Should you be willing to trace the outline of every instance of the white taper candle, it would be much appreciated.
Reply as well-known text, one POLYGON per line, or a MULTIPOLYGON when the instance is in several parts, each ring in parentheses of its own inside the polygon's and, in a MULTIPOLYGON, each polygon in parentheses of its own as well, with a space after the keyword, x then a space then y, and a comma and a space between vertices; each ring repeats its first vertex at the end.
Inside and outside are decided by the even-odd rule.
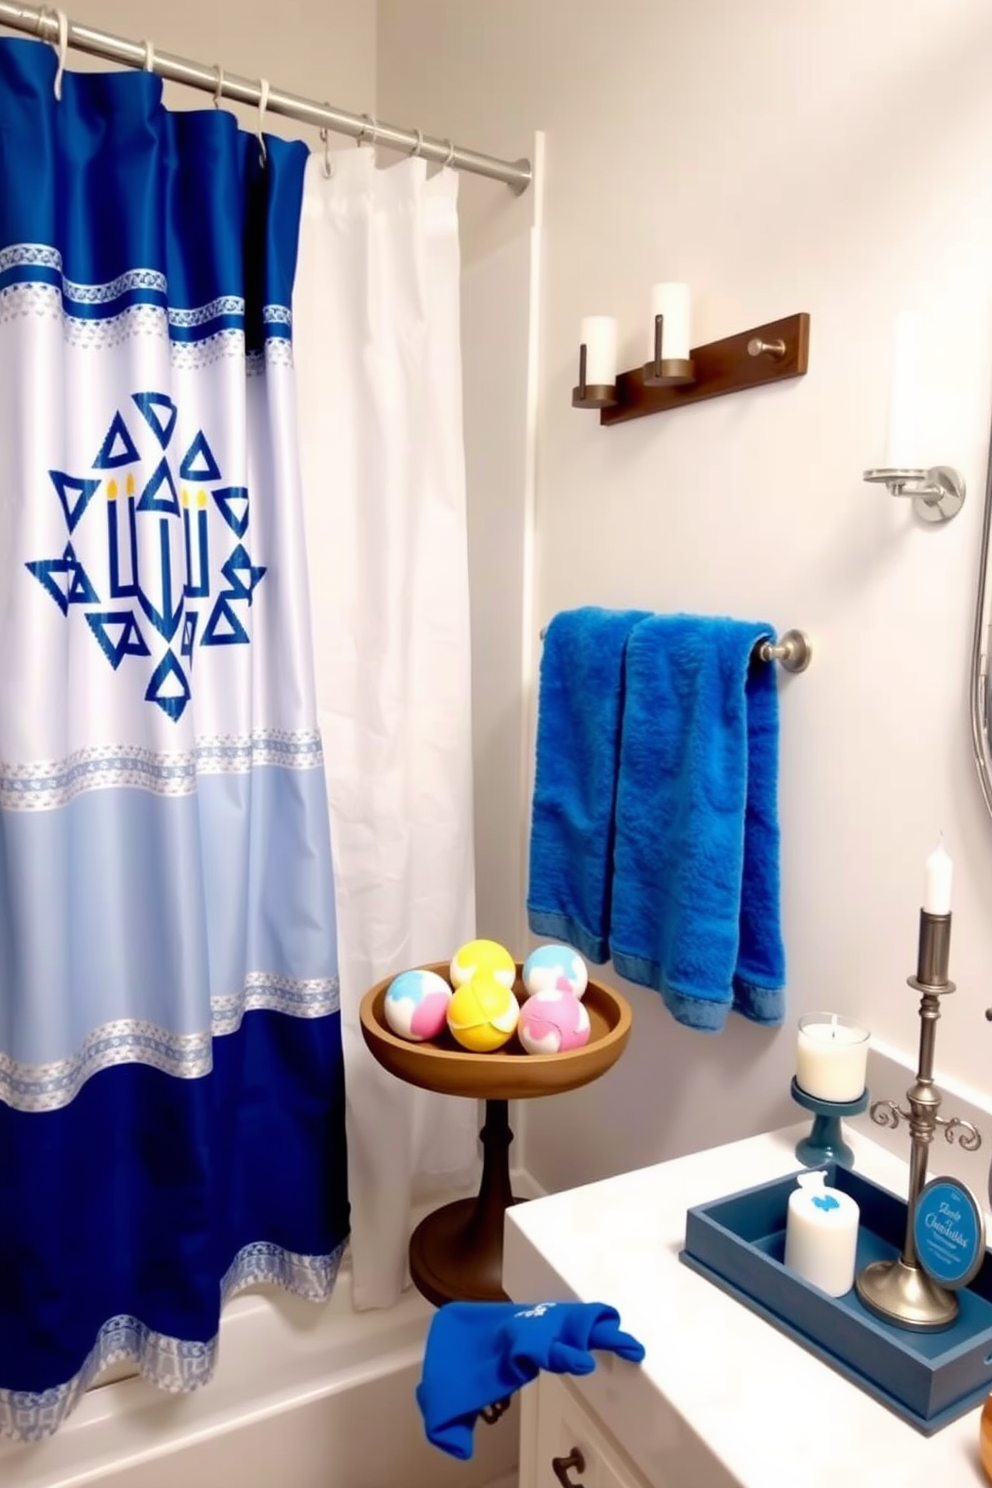
POLYGON ((925 861, 925 881, 923 901, 923 910, 934 915, 945 915, 951 913, 951 897, 953 870, 953 862, 944 848, 942 839, 925 861))

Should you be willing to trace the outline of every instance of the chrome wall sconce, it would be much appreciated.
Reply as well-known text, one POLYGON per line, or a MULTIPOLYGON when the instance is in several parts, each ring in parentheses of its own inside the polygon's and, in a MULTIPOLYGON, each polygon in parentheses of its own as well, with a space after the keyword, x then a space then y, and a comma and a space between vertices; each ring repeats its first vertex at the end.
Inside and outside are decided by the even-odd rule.
POLYGON ((667 281, 652 287, 649 359, 639 367, 617 374, 617 322, 613 317, 598 315, 584 318, 580 325, 579 381, 572 391, 572 407, 599 411, 601 425, 612 425, 706 399, 804 375, 807 370, 810 316, 800 313, 693 349, 690 345, 690 293, 688 284, 667 281))
POLYGON ((957 469, 945 465, 929 466, 921 463, 918 458, 923 409, 920 394, 921 349, 919 316, 914 311, 903 311, 895 318, 892 381, 890 400, 886 464, 863 471, 863 480, 884 485, 892 496, 911 498, 915 513, 928 524, 949 521, 960 511, 966 496, 965 479, 957 469))
POLYGON ((960 511, 966 496, 965 478, 955 469, 946 465, 927 468, 880 467, 864 471, 863 478, 866 482, 884 484, 892 496, 912 498, 914 512, 927 523, 940 523, 951 519, 960 511))

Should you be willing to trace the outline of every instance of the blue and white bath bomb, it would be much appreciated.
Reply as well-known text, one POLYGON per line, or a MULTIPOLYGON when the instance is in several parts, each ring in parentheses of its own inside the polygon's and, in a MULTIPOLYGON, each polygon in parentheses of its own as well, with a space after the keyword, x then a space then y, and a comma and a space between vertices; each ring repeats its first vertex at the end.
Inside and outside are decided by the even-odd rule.
POLYGON ((445 1028, 452 989, 442 977, 428 970, 414 969, 403 972, 395 978, 387 990, 384 1001, 384 1016, 389 1027, 394 1034, 409 1041, 420 1042, 434 1038, 445 1028))
POLYGON ((536 992, 523 1005, 517 1027, 518 1038, 528 1054, 557 1054, 582 1047, 589 1041, 591 1030, 589 1015, 583 1003, 569 991, 552 988, 536 992))
POLYGON ((541 991, 553 989, 569 991, 578 998, 582 998, 588 985, 588 969, 582 957, 571 947, 561 944, 541 946, 531 953, 524 964, 522 978, 526 995, 531 996, 541 991))

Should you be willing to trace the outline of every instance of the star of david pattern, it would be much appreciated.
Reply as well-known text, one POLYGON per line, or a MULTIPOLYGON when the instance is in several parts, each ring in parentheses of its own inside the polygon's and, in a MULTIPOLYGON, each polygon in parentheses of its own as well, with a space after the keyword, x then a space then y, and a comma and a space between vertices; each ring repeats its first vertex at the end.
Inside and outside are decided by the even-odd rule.
POLYGON ((227 484, 202 428, 185 448, 172 446, 178 423, 178 405, 165 393, 145 391, 131 394, 132 409, 116 410, 89 470, 79 475, 54 469, 47 472, 65 524, 65 542, 59 553, 27 562, 25 566, 67 619, 77 605, 108 664, 116 671, 130 658, 145 658, 148 676, 144 699, 178 722, 191 699, 194 656, 198 648, 251 644, 244 616, 267 569, 254 563, 246 546, 251 515, 248 488, 227 484), (106 529, 106 566, 101 575, 83 566, 73 537, 83 525, 102 521, 106 529), (224 529, 232 535, 233 546, 211 563, 211 542, 224 529), (223 529, 208 521, 210 506, 222 517, 223 529), (140 451, 151 443, 151 459, 140 451))

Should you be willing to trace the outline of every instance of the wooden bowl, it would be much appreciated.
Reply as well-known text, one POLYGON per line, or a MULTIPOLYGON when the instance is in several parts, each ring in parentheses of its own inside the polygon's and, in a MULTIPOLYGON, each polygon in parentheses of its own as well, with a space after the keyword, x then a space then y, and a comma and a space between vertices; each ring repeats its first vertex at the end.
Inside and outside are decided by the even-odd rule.
MULTIPOLYGON (((396 974, 375 985, 362 999, 360 1017, 363 1036, 374 1058, 392 1074, 414 1085, 437 1092, 483 1099, 514 1100, 574 1089, 598 1078, 614 1064, 627 1044, 633 1019, 629 1005, 614 989, 590 979, 583 1000, 591 1022, 591 1040, 581 1048, 554 1054, 528 1055, 515 1035, 500 1051, 484 1054, 463 1050, 447 1031, 431 1042, 414 1043, 393 1035, 382 1013, 385 995, 396 974)), ((448 963, 435 963, 423 969, 435 972, 450 983, 448 963)), ((525 1001, 520 977, 522 968, 519 962, 514 990, 519 1002, 525 1001)))

